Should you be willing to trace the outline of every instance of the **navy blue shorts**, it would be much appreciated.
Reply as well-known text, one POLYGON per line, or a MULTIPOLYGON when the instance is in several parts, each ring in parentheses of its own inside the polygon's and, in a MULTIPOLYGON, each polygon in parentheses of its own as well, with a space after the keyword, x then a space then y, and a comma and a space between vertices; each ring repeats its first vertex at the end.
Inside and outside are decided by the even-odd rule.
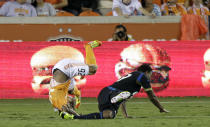
POLYGON ((100 91, 100 92, 98 96, 98 107, 100 112, 103 112, 105 110, 110 110, 114 112, 116 115, 117 113, 117 112, 121 103, 122 102, 114 103, 116 104, 111 103, 111 98, 115 96, 121 92, 121 91, 112 87, 106 87, 104 88, 100 91))

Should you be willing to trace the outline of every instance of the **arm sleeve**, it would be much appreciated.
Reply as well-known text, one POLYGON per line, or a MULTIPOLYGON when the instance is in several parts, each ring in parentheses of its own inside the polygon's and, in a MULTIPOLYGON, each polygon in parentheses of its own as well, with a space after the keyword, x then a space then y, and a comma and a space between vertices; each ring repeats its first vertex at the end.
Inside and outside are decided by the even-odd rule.
POLYGON ((137 79, 137 83, 141 85, 145 91, 152 90, 150 83, 150 82, 147 78, 142 72, 138 77, 137 79))

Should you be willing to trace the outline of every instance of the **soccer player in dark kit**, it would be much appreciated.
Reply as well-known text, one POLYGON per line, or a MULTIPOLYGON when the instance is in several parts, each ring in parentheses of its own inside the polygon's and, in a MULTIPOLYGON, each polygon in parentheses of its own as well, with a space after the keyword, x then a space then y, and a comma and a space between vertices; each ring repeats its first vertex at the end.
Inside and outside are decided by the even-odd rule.
POLYGON ((163 107, 154 93, 151 87, 150 82, 150 78, 152 73, 152 69, 149 64, 142 64, 141 66, 137 68, 137 70, 123 77, 111 85, 102 89, 99 94, 98 97, 98 107, 100 112, 98 113, 93 113, 85 115, 76 116, 65 112, 61 112, 60 115, 63 119, 111 119, 115 118, 116 115, 120 106, 121 106, 122 112, 125 118, 128 117, 128 116, 125 105, 126 100, 130 99, 135 94, 139 92, 141 88, 142 87, 147 94, 151 102, 158 108, 161 113, 164 112, 168 113, 169 112, 165 109, 163 107))

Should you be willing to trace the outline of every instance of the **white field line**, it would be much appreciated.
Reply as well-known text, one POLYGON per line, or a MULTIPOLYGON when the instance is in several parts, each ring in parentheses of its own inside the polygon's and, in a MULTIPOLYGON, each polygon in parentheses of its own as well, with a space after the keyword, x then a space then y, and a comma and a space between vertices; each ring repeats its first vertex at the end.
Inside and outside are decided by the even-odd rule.
MULTIPOLYGON (((164 118, 210 118, 210 116, 160 116, 160 117, 164 117, 164 118)), ((158 116, 159 117, 159 116, 158 116)))
MULTIPOLYGON (((203 103, 210 103, 210 101, 196 101, 182 102, 172 102, 174 101, 164 102, 160 101, 160 103, 165 103, 165 104, 169 103, 167 104, 173 103, 171 104, 176 103, 198 103, 196 104, 203 103)), ((128 102, 126 103, 137 104, 141 104, 152 103, 148 101, 149 102, 128 102)), ((90 103, 84 103, 86 102, 82 103, 83 104, 98 104, 94 102, 90 103)))
POLYGON ((210 118, 210 116, 198 116, 200 115, 196 116, 185 116, 179 115, 181 116, 132 116, 135 118, 210 118))

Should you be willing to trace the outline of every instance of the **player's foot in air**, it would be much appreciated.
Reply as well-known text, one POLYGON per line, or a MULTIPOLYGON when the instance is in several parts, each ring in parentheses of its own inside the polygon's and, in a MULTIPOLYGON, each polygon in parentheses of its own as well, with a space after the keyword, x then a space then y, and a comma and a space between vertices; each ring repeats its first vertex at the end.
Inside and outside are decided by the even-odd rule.
POLYGON ((74 119, 74 115, 72 114, 70 114, 66 112, 61 112, 60 115, 62 119, 74 119))
POLYGON ((131 92, 126 91, 122 91, 124 92, 121 92, 117 95, 111 99, 111 103, 116 103, 125 99, 129 98, 131 94, 129 93, 131 92))
POLYGON ((102 45, 102 42, 97 40, 95 40, 88 43, 92 48, 94 48, 98 47, 102 45))

